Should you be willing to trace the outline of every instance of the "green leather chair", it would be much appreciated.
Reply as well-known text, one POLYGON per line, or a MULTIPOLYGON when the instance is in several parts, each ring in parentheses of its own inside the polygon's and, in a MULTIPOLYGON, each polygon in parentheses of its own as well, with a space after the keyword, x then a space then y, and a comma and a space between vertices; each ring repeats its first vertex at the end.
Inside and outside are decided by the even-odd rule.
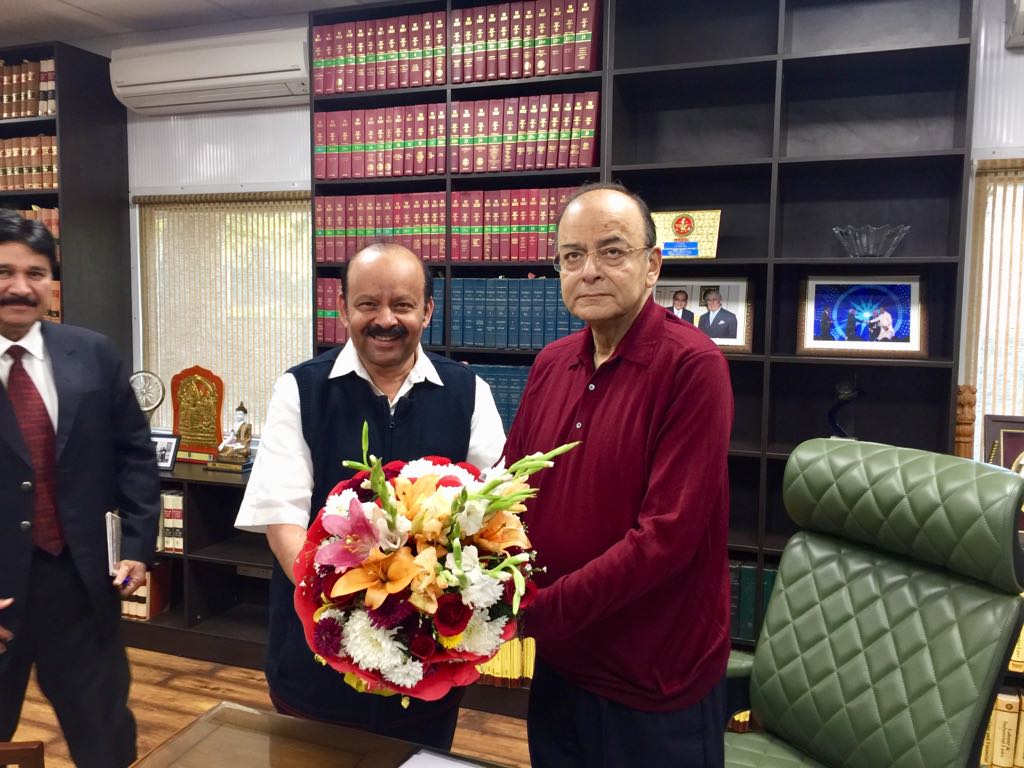
POLYGON ((1009 471, 969 460, 917 450, 846 440, 815 439, 799 445, 786 464, 783 493, 788 513, 803 530, 792 537, 785 548, 754 654, 733 654, 730 676, 748 675, 751 710, 765 731, 726 734, 726 765, 735 768, 790 766, 910 767, 977 766, 985 728, 1011 652, 1021 628, 1024 561, 1018 541, 1018 516, 1024 500, 1024 478, 1009 471))

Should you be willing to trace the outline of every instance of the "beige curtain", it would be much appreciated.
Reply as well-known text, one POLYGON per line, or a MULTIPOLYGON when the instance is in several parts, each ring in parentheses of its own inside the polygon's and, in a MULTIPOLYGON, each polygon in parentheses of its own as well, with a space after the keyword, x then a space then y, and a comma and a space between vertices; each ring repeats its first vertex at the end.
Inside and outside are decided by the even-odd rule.
MULTIPOLYGON (((312 350, 312 264, 309 196, 304 193, 271 193, 254 195, 136 197, 140 213, 140 240, 143 367, 157 374, 169 390, 172 375, 183 369, 199 364, 221 377, 226 388, 222 418, 225 429, 230 425, 234 408, 243 400, 257 433, 264 417, 274 381, 287 368, 309 357, 312 350)), ((154 427, 172 427, 173 415, 169 395, 151 420, 154 427)))
POLYGON ((974 458, 985 459, 983 445, 983 415, 1024 415, 1024 254, 1024 160, 980 162, 975 184, 970 277, 965 298, 967 317, 963 380, 977 387, 977 417, 974 442, 974 458))

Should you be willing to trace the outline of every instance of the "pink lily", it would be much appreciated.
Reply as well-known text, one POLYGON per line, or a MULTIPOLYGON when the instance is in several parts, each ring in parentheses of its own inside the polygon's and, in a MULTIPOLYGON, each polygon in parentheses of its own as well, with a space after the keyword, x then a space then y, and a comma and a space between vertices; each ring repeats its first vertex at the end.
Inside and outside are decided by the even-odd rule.
POLYGON ((358 499, 354 497, 350 504, 348 517, 338 514, 322 515, 323 528, 330 534, 339 538, 320 547, 317 552, 314 559, 317 565, 328 565, 347 570, 363 563, 368 557, 370 552, 378 543, 378 539, 376 529, 367 518, 358 499))

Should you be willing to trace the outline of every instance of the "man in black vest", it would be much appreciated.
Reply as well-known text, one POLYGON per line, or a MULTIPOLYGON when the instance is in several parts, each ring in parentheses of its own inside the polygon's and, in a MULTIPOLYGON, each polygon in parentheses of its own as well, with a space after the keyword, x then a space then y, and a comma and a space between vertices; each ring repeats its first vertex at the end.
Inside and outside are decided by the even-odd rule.
POLYGON ((354 474, 342 466, 341 460, 360 457, 362 424, 369 422, 369 452, 387 462, 436 455, 489 467, 503 454, 504 432, 490 389, 464 365, 423 351, 418 342, 433 313, 432 279, 426 266, 410 250, 386 243, 365 248, 350 261, 342 278, 341 313, 350 336, 349 343, 290 369, 275 385, 246 494, 235 523, 237 528, 265 533, 276 558, 271 584, 266 674, 273 703, 284 713, 356 727, 448 750, 454 736, 462 690, 456 690, 438 702, 413 701, 403 710, 399 696, 387 697, 357 693, 344 682, 341 675, 315 661, 293 607, 292 564, 304 541, 306 532, 333 486, 354 474))

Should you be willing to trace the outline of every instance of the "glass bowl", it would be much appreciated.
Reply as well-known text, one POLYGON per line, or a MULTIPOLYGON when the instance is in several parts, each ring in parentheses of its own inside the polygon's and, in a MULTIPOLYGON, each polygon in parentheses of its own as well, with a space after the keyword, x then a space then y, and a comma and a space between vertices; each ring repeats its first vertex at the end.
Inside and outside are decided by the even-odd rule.
POLYGON ((889 257, 910 229, 910 225, 884 225, 880 226, 864 225, 833 226, 833 231, 850 257, 889 257))

